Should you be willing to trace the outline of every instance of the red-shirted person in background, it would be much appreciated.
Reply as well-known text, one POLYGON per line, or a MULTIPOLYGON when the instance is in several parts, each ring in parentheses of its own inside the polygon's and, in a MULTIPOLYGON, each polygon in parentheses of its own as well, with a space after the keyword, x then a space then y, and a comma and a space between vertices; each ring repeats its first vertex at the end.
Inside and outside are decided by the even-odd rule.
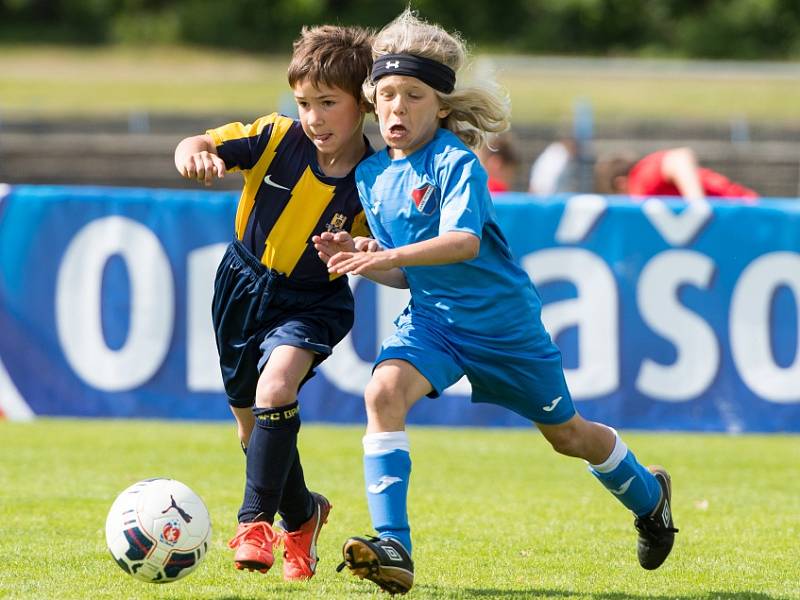
POLYGON ((694 151, 689 148, 684 147, 651 153, 638 161, 618 156, 598 160, 595 167, 595 188, 599 193, 610 194, 625 194, 638 197, 645 196, 680 196, 689 202, 712 197, 738 198, 752 204, 759 196, 757 192, 733 181, 721 174, 699 165, 694 151))
POLYGON ((512 191, 519 161, 512 139, 508 134, 498 134, 488 138, 486 143, 478 150, 477 155, 488 176, 487 187, 491 193, 512 191))

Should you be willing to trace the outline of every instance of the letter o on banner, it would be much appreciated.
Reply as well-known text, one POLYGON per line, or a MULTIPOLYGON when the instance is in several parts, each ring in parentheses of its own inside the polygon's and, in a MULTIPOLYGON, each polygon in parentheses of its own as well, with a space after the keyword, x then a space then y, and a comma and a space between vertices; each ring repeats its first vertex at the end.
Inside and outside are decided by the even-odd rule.
POLYGON ((792 293, 797 303, 800 298, 800 254, 782 251, 763 255, 753 261, 743 271, 732 294, 729 325, 732 356, 742 379, 753 392, 765 400, 776 403, 800 403, 800 352, 796 348, 793 363, 785 368, 776 364, 771 348, 770 313, 773 298, 779 287, 786 286, 792 293))
POLYGON ((169 348, 174 324, 174 289, 169 261, 157 237, 144 225, 124 217, 113 216, 93 221, 78 232, 66 250, 58 274, 56 296, 56 322, 59 339, 67 361, 78 376, 91 386, 106 391, 123 391, 132 389, 147 381, 159 369, 169 348), (122 258, 128 271, 130 283, 130 311, 129 330, 124 345, 117 350, 109 349, 103 332, 101 310, 101 298, 104 269, 109 259, 116 254, 122 258))

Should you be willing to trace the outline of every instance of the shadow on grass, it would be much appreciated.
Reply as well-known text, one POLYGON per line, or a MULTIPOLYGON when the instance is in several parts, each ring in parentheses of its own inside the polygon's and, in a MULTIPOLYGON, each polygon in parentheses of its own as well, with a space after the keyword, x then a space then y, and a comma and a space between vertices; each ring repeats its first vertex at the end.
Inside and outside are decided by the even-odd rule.
POLYGON ((414 586, 409 597, 426 598, 488 598, 507 599, 540 598, 589 598, 601 600, 789 600, 788 596, 773 595, 752 591, 730 592, 700 592, 696 594, 670 595, 635 594, 607 592, 589 593, 549 589, 508 590, 485 588, 444 589, 436 586, 426 585, 414 586))
POLYGON ((688 595, 670 596, 659 595, 655 596, 620 593, 593 595, 592 598, 602 598, 612 600, 637 600, 645 598, 659 600, 789 600, 787 596, 773 595, 752 591, 730 592, 712 592, 714 591, 688 595))
MULTIPOLYGON (((431 598, 482 599, 579 598, 588 598, 601 600, 790 600, 785 596, 778 596, 751 591, 731 592, 704 592, 686 595, 658 595, 598 592, 594 593, 571 592, 551 589, 508 590, 486 588, 444 588, 428 585, 420 585, 414 587, 409 596, 398 596, 398 598, 421 599, 431 598)), ((361 590, 350 590, 348 596, 390 598, 374 588, 365 588, 361 590)), ((283 588, 277 597, 286 598, 296 594, 303 597, 314 597, 307 589, 295 588, 283 588)), ((207 600, 253 600, 251 596, 226 595, 224 596, 212 596, 207 600)))

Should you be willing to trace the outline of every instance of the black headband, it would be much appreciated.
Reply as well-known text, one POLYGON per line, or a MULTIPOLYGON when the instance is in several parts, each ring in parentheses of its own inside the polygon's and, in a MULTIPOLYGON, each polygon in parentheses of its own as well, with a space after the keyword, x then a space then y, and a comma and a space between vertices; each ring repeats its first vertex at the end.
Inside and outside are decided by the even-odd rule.
POLYGON ((391 54, 382 56, 374 61, 371 73, 371 81, 375 84, 380 78, 391 75, 403 75, 415 77, 440 92, 448 94, 454 90, 456 77, 455 72, 449 67, 437 61, 423 57, 407 54, 391 54))

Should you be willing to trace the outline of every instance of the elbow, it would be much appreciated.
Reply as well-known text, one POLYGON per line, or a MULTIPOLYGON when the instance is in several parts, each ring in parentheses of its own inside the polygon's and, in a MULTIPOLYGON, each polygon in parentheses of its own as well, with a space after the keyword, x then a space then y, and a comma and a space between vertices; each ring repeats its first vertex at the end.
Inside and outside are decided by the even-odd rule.
POLYGON ((696 167, 698 162, 697 156, 694 150, 689 147, 681 147, 668 151, 666 157, 675 165, 687 165, 696 167))
POLYGON ((468 261, 477 258, 480 252, 480 244, 481 242, 479 238, 475 236, 469 236, 469 239, 465 240, 463 247, 463 260, 468 261))

